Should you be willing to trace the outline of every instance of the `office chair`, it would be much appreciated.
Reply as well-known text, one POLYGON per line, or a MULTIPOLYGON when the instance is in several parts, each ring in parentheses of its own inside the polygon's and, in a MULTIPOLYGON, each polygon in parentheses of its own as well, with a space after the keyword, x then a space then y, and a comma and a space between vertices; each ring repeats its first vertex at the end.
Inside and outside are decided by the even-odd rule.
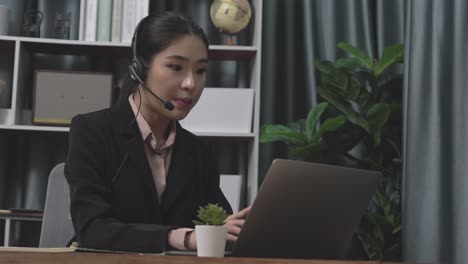
POLYGON ((74 235, 74 231, 70 214, 70 194, 68 182, 65 180, 64 171, 65 164, 61 163, 53 168, 49 176, 45 203, 43 220, 42 225, 39 246, 40 248, 61 247, 67 247, 67 245, 74 235))

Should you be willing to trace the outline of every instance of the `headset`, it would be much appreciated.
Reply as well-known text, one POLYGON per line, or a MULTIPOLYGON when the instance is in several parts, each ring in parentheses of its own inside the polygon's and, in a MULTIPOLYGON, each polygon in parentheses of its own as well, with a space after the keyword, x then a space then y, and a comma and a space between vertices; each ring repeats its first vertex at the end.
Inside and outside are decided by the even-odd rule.
MULTIPOLYGON (((155 94, 152 90, 148 88, 144 81, 146 78, 146 73, 147 65, 138 57, 137 50, 137 44, 138 32, 141 25, 146 20, 152 16, 148 15, 140 20, 135 29, 131 44, 132 52, 132 60, 128 67, 128 72, 132 80, 136 81, 156 98, 163 103, 165 108, 170 111, 174 110, 174 105, 170 101, 166 101, 161 98, 155 94)), ((118 176, 122 168, 128 157, 128 153, 127 151, 116 173, 112 179, 112 184, 114 183, 118 176)), ((141 105, 141 99, 140 100, 137 113, 134 118, 129 124, 129 126, 135 122, 140 111, 141 105)), ((140 93, 140 99, 141 95, 140 93)))
POLYGON ((164 104, 164 106, 167 110, 171 111, 174 109, 174 105, 170 101, 166 101, 161 98, 155 94, 152 90, 148 88, 144 81, 147 78, 146 73, 147 65, 138 57, 137 50, 137 41, 139 29, 142 24, 149 18, 152 16, 149 15, 140 20, 136 27, 134 34, 132 38, 131 46, 132 50, 132 60, 128 67, 129 74, 132 80, 136 81, 148 91, 152 95, 164 104))

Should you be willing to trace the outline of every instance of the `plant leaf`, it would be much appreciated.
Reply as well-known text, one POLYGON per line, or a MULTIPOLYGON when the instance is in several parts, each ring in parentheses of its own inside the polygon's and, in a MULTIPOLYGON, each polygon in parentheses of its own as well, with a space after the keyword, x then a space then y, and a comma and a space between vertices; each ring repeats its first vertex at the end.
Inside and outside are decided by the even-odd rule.
POLYGON ((319 94, 319 95, 333 105, 344 114, 347 119, 348 120, 352 123, 360 126, 366 130, 366 131, 370 131, 366 120, 358 113, 353 109, 349 102, 340 98, 332 92, 318 85, 317 90, 319 94))
POLYGON ((373 137, 374 144, 375 146, 379 146, 381 142, 382 129, 386 124, 388 120, 391 110, 389 105, 385 103, 379 103, 377 104, 376 104, 370 108, 367 114, 369 127, 369 132, 373 137))
POLYGON ((327 74, 332 74, 335 68, 332 62, 327 60, 316 60, 314 64, 315 66, 319 71, 319 72, 327 74))
MULTIPOLYGON (((398 147, 396 143, 395 143, 389 138, 385 138, 385 139, 390 145, 397 156, 398 157, 397 162, 401 162, 401 154, 400 147, 398 147)), ((395 163, 395 161, 391 161, 394 163, 395 163)))
POLYGON ((282 141, 295 145, 299 145, 307 143, 307 138, 303 133, 282 125, 264 125, 261 130, 260 138, 260 142, 265 143, 269 142, 282 141))
POLYGON ((305 131, 306 121, 305 119, 302 119, 298 120, 289 124, 288 123, 288 127, 295 131, 300 132, 298 133, 303 133, 305 131))
POLYGON ((347 88, 348 84, 348 78, 347 73, 342 70, 334 68, 336 67, 329 61, 316 61, 315 64, 316 68, 319 70, 320 74, 320 80, 322 83, 327 84, 333 87, 337 88, 341 90, 345 90, 347 88))
POLYGON ((339 42, 337 46, 341 49, 347 52, 352 55, 358 60, 362 63, 363 66, 368 69, 372 69, 373 65, 373 60, 369 57, 366 55, 365 55, 363 51, 355 47, 350 44, 343 42, 339 42))
POLYGON ((370 104, 371 98, 371 94, 364 88, 363 90, 362 88, 360 94, 356 100, 356 101, 362 109, 367 109, 367 108, 370 104))
POLYGON ((310 140, 312 136, 316 133, 317 129, 317 125, 321 116, 328 106, 328 102, 322 102, 311 109, 308 114, 306 121, 306 134, 308 138, 308 143, 312 143, 310 140))
POLYGON ((350 80, 349 85, 347 89, 347 95, 346 97, 354 101, 356 101, 361 91, 361 85, 360 81, 356 78, 355 77, 351 77, 350 80))
POLYGON ((202 221, 194 220, 193 219, 193 223, 201 225, 223 225, 224 222, 228 216, 227 215, 225 210, 221 207, 216 204, 208 204, 204 207, 200 206, 197 217, 202 221))
POLYGON ((339 115, 339 116, 332 118, 327 119, 320 127, 318 131, 313 137, 311 140, 313 142, 317 141, 326 133, 335 131, 341 127, 346 123, 346 119, 343 115, 339 115))
POLYGON ((314 143, 313 143, 303 146, 296 147, 292 149, 292 155, 296 157, 309 158, 323 151, 323 150, 327 148, 327 144, 323 141, 319 141, 314 143))
POLYGON ((192 222, 196 225, 204 225, 206 224, 200 221, 194 220, 192 222))
POLYGON ((399 63, 403 62, 404 56, 404 46, 401 44, 397 44, 395 45, 389 46, 385 48, 380 59, 376 64, 374 68, 374 75, 376 78, 378 77, 386 70, 391 66, 397 63, 399 63))
POLYGON ((354 73, 361 72, 371 72, 371 70, 366 67, 363 63, 356 58, 352 57, 354 58, 342 58, 338 59, 335 63, 335 67, 338 68, 344 68, 354 73))
POLYGON ((350 75, 349 75, 342 72, 338 75, 334 76, 325 74, 321 74, 321 82, 326 87, 330 89, 340 95, 351 100, 355 101, 359 95, 361 90, 361 84, 358 79, 350 75))

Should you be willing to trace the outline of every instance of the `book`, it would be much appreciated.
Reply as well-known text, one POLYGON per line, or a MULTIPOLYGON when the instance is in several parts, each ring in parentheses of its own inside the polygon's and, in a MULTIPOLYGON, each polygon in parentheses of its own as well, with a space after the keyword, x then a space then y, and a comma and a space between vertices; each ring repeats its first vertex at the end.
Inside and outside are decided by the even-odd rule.
POLYGON ((111 0, 99 0, 98 4, 97 19, 97 41, 110 41, 111 39, 111 33, 112 11, 112 7, 113 1, 111 0))
POLYGON ((121 29, 122 36, 122 40, 120 40, 124 43, 130 43, 132 39, 133 35, 136 25, 136 15, 137 1, 133 0, 123 0, 122 17, 122 31, 121 29))
POLYGON ((79 23, 79 40, 84 40, 84 34, 85 28, 84 30, 85 22, 85 18, 86 4, 86 0, 80 0, 80 6, 79 23))
POLYGON ((121 42, 122 19, 122 8, 123 0, 113 0, 112 15, 112 26, 111 41, 114 42, 121 42))
POLYGON ((96 41, 96 35, 97 17, 98 1, 96 0, 86 0, 86 6, 84 26, 85 31, 84 32, 84 40, 87 41, 96 41))

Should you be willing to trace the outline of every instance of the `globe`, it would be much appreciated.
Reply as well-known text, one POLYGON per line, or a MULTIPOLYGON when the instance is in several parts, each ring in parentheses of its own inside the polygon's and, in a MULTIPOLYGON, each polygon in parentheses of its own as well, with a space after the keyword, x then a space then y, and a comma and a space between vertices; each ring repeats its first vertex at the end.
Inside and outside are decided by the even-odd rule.
POLYGON ((216 28, 217 28, 222 32, 233 35, 240 32, 245 29, 250 21, 252 13, 250 3, 246 0, 214 0, 212 4, 210 9, 210 13, 211 19, 216 28))

